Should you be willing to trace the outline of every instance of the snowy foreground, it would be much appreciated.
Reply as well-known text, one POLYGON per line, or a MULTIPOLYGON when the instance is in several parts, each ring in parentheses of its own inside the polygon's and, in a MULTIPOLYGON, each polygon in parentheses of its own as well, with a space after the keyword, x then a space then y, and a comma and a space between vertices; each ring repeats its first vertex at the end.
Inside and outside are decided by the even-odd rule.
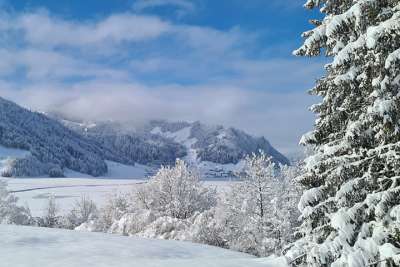
POLYGON ((198 266, 217 267, 262 267, 276 267, 285 266, 284 260, 276 258, 259 259, 248 255, 214 247, 183 242, 173 241, 143 239, 105 234, 43 228, 0 225, 0 248, 0 266, 28 267, 68 267, 93 266, 100 267, 105 266, 128 267, 194 267, 198 266))

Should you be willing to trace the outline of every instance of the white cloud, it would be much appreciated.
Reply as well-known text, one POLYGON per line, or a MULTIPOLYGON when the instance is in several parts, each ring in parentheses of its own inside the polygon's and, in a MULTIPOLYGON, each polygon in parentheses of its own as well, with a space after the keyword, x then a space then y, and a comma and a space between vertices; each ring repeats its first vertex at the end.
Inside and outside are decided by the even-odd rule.
MULTIPOLYGON (((102 47, 111 48, 124 44, 154 41, 163 37, 171 37, 193 48, 198 48, 221 51, 243 41, 244 33, 237 28, 234 28, 228 31, 221 31, 206 27, 173 24, 154 16, 144 15, 137 15, 130 13, 123 13, 115 14, 99 20, 91 21, 80 21, 68 20, 50 15, 47 11, 40 10, 35 12, 18 14, 15 18, 8 14, 0 14, 0 31, 3 31, 5 36, 10 36, 20 38, 32 46, 37 46, 51 48, 64 48, 72 47, 82 49, 86 48, 94 50, 102 47)), ((252 38, 251 34, 246 34, 246 39, 252 38)))
POLYGON ((9 27, 23 31, 26 41, 34 45, 55 46, 98 46, 106 44, 116 45, 125 42, 134 42, 150 40, 158 37, 169 30, 170 25, 156 17, 146 16, 140 16, 128 13, 112 15, 102 20, 95 22, 91 21, 83 22, 69 21, 51 16, 47 12, 41 12, 27 13, 19 16, 9 27))
POLYGON ((0 85, 0 94, 25 106, 38 110, 56 110, 69 116, 81 119, 110 119, 128 121, 139 124, 151 119, 198 120, 209 123, 238 127, 258 135, 264 135, 276 146, 285 152, 295 149, 301 135, 311 128, 313 116, 306 107, 317 100, 312 98, 301 92, 276 93, 247 90, 243 88, 216 85, 188 86, 169 86, 149 87, 142 84, 122 83, 97 80, 99 81, 85 82, 69 87, 58 84, 40 83, 17 90, 6 85, 0 85))
POLYGON ((241 32, 239 28, 234 28, 225 32, 205 27, 201 27, 184 25, 184 26, 174 26, 174 32, 181 42, 195 49, 201 49, 208 52, 216 52, 222 54, 228 49, 231 49, 244 43, 246 43, 246 39, 251 39, 254 37, 252 35, 241 32))
POLYGON ((126 72, 102 66, 77 58, 59 52, 32 48, 20 49, 0 49, 0 58, 3 58, 0 62, 0 77, 5 77, 19 71, 23 70, 27 79, 31 82, 49 81, 57 81, 73 77, 88 78, 126 79, 128 75, 126 72))

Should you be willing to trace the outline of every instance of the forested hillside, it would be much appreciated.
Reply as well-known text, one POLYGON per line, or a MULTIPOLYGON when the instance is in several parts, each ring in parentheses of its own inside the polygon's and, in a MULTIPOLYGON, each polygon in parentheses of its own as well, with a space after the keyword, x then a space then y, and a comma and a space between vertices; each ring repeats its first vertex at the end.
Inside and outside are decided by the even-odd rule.
POLYGON ((29 155, 21 158, 9 158, 2 167, 2 176, 35 176, 40 175, 63 176, 63 168, 68 168, 77 171, 95 176, 101 175, 107 173, 107 166, 103 159, 103 151, 94 143, 84 138, 80 135, 68 129, 61 124, 49 118, 42 114, 30 111, 0 97, 0 145, 9 148, 16 148, 29 151, 29 155))
POLYGON ((160 120, 155 120, 137 127, 116 122, 76 122, 65 119, 58 115, 50 114, 66 126, 99 144, 103 148, 117 153, 121 157, 116 160, 126 164, 140 163, 153 166, 173 164, 177 158, 181 158, 190 164, 200 168, 203 173, 208 176, 225 176, 241 167, 240 163, 246 155, 262 151, 273 158, 276 163, 290 164, 289 160, 275 149, 264 137, 255 137, 235 128, 227 128, 218 125, 214 126, 196 122, 172 122, 160 120))

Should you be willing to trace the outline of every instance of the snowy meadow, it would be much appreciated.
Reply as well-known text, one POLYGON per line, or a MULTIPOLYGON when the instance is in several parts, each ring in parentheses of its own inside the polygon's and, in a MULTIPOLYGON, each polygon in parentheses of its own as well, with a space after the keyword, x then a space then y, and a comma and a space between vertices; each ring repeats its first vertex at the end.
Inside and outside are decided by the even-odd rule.
POLYGON ((4 208, 10 209, 10 214, 4 214, 4 222, 44 227, 73 229, 83 231, 110 233, 148 238, 187 241, 221 247, 264 257, 275 253, 279 254, 284 247, 292 238, 292 233, 296 224, 296 211, 292 208, 299 197, 299 192, 290 181, 297 172, 299 167, 279 166, 264 154, 247 158, 245 168, 241 179, 214 181, 201 181, 199 175, 179 159, 174 167, 163 167, 153 176, 148 179, 139 179, 51 178, 37 178, 3 179, 8 185, 9 194, 5 190, 3 196, 4 208))

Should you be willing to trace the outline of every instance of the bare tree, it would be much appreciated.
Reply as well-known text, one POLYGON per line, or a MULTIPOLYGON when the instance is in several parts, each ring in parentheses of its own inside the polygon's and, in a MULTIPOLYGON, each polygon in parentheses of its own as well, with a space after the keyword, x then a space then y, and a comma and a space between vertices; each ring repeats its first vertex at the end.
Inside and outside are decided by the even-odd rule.
POLYGON ((85 195, 80 198, 80 200, 76 201, 74 206, 67 217, 67 220, 68 228, 75 228, 83 223, 87 222, 92 219, 96 218, 97 214, 97 208, 94 202, 86 196, 85 195))
POLYGON ((46 204, 45 210, 45 214, 43 219, 44 221, 44 226, 52 228, 57 226, 59 222, 60 217, 57 215, 59 210, 55 199, 55 197, 53 194, 49 196, 48 201, 46 204))

